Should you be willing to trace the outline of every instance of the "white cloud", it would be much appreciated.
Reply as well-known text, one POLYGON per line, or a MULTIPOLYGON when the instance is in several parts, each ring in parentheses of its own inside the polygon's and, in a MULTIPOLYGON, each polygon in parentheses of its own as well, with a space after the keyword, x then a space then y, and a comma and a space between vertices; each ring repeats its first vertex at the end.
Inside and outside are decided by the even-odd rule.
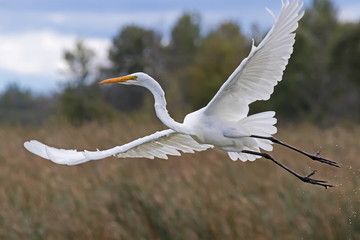
POLYGON ((59 12, 47 13, 46 18, 54 22, 54 23, 69 24, 85 25, 89 27, 95 27, 95 28, 100 26, 104 27, 108 26, 112 28, 126 24, 135 23, 144 26, 149 26, 153 27, 159 24, 166 24, 175 20, 181 13, 180 11, 164 11, 160 12, 137 12, 133 13, 129 12, 99 12, 101 13, 93 12, 59 12))
MULTIPOLYGON (((72 49, 77 38, 76 36, 64 35, 51 31, 44 30, 42 31, 36 31, 21 33, 0 34, 0 52, 1 56, 0 61, 0 70, 17 73, 22 75, 26 74, 39 75, 46 75, 55 76, 64 65, 62 58, 62 56, 64 49, 72 49)), ((85 44, 94 50, 97 54, 98 58, 102 60, 106 58, 106 54, 110 41, 106 39, 94 38, 85 39, 85 44)))
MULTIPOLYGON (((70 35, 58 32, 60 31, 33 29, 31 27, 27 30, 13 28, 14 31, 0 32, 0 70, 21 74, 46 75, 57 76, 59 69, 64 69, 64 64, 62 57, 64 49, 72 49, 77 38, 75 34, 70 35)), ((19 15, 23 18, 19 23, 29 23, 30 19, 38 23, 54 24, 58 26, 62 25, 64 29, 72 28, 72 32, 77 33, 81 36, 85 35, 86 29, 92 29, 95 33, 97 29, 112 28, 114 32, 121 26, 128 24, 135 24, 147 27, 155 27, 158 31, 169 34, 169 30, 181 14, 181 11, 167 11, 165 12, 108 13, 96 13, 54 12, 42 14, 36 14, 36 12, 23 12, 19 15)), ((100 38, 85 38, 85 44, 94 49, 100 61, 105 61, 108 47, 110 46, 110 39, 100 38)), ((235 11, 231 13, 218 11, 203 12, 203 19, 207 29, 222 19, 235 19, 235 11)), ((0 19, 7 20, 15 20, 19 14, 13 14, 8 11, 0 11, 4 14, 0 19)), ((42 25, 43 29, 50 29, 50 26, 42 25)), ((268 17, 263 9, 262 16, 268 17)), ((14 21, 3 21, 9 23, 14 21)), ((39 25, 35 24, 34 27, 39 25)))
MULTIPOLYGON (((107 54, 107 50, 110 45, 110 37, 116 33, 120 27, 129 24, 134 24, 155 29, 164 35, 165 40, 169 38, 170 30, 174 23, 181 15, 183 11, 179 10, 172 10, 157 12, 69 12, 51 12, 21 11, 16 13, 12 11, 0 9, 0 21, 3 25, 0 28, 0 91, 6 84, 6 82, 15 80, 23 86, 42 91, 46 86, 55 90, 57 83, 63 78, 59 71, 65 68, 65 64, 62 58, 64 49, 73 49, 77 36, 82 36, 86 45, 93 49, 96 53, 98 62, 106 62, 107 54), (104 36, 108 36, 109 38, 90 37, 99 35, 104 36)), ((238 10, 228 11, 224 10, 214 11, 211 10, 202 12, 202 23, 206 31, 212 28, 220 21, 232 19, 236 20, 239 15, 238 10)), ((260 9, 257 14, 244 13, 244 19, 251 18, 257 18, 258 22, 264 19, 272 21, 264 9, 260 9)))

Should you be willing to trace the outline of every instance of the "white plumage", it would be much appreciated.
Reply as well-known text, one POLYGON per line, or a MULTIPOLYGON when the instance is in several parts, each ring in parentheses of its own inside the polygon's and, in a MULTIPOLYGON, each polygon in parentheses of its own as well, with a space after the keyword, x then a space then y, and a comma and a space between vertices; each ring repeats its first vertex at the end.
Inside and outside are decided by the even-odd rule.
POLYGON ((48 146, 40 142, 33 140, 23 143, 26 149, 39 156, 50 160, 58 164, 74 165, 93 160, 103 159, 107 157, 114 156, 121 158, 138 158, 143 157, 151 159, 157 158, 168 159, 167 155, 180 156, 181 154, 179 151, 186 153, 193 153, 196 151, 203 151, 212 147, 211 145, 199 144, 188 135, 178 133, 170 129, 164 130, 136 140, 121 146, 117 146, 108 150, 98 151, 83 151, 59 149, 48 146))
POLYGON ((272 27, 266 36, 256 48, 253 43, 249 56, 243 60, 222 86, 215 96, 208 104, 205 111, 206 114, 215 114, 220 117, 228 120, 237 121, 242 119, 247 116, 249 109, 249 104, 257 100, 268 100, 273 92, 275 85, 282 79, 283 73, 293 50, 293 45, 295 41, 295 33, 292 33, 298 28, 298 22, 302 17, 304 12, 300 12, 302 5, 295 0, 290 3, 289 2, 283 3, 279 18, 272 27))
POLYGON ((230 76, 207 106, 186 116, 183 123, 177 123, 169 115, 166 109, 166 102, 164 93, 159 84, 151 77, 143 73, 136 73, 123 77, 105 80, 100 83, 113 83, 130 84, 142 86, 150 90, 154 97, 156 114, 163 123, 170 128, 139 139, 124 145, 101 151, 84 151, 57 149, 33 140, 24 143, 25 148, 37 155, 59 164, 66 164, 71 165, 78 164, 88 161, 114 156, 122 158, 143 157, 151 159, 155 157, 167 159, 167 155, 180 155, 180 151, 185 152, 203 151, 209 148, 216 147, 227 151, 229 156, 233 160, 252 161, 261 156, 241 152, 247 150, 258 152, 262 149, 272 151, 272 141, 265 139, 253 138, 252 135, 257 135, 269 137, 276 132, 274 111, 260 113, 248 116, 249 104, 257 100, 267 100, 272 93, 275 85, 280 81, 293 49, 295 38, 294 32, 298 26, 299 19, 303 16, 302 5, 296 0, 282 4, 280 16, 264 39, 257 47, 253 44, 249 56, 245 58, 230 76))

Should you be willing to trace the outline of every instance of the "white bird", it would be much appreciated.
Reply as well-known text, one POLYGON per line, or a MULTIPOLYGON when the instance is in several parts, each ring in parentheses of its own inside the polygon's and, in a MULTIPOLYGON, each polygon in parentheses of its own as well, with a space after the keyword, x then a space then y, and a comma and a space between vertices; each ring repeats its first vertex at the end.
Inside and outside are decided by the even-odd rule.
POLYGON ((164 92, 158 82, 145 73, 134 73, 127 76, 104 80, 99 83, 116 83, 143 86, 148 89, 154 96, 156 114, 163 124, 170 128, 136 140, 124 145, 101 151, 85 151, 57 149, 34 140, 23 143, 26 149, 39 156, 59 164, 74 165, 111 156, 122 158, 160 158, 167 159, 167 155, 181 156, 180 151, 187 153, 197 151, 203 151, 209 148, 216 147, 227 152, 231 160, 253 161, 261 157, 271 160, 303 181, 309 183, 323 186, 327 188, 332 186, 323 181, 310 178, 315 172, 305 176, 300 175, 283 165, 266 153, 261 153, 260 149, 268 151, 273 150, 272 143, 277 143, 290 148, 303 154, 314 160, 329 164, 338 167, 337 163, 318 157, 318 154, 312 155, 284 143, 272 137, 278 130, 274 125, 277 121, 273 111, 263 112, 248 116, 249 104, 257 100, 268 100, 273 91, 275 85, 280 81, 293 49, 293 45, 295 41, 295 31, 298 26, 298 21, 303 17, 302 5, 296 0, 282 2, 281 12, 277 20, 271 11, 267 9, 274 19, 274 24, 261 43, 257 46, 253 44, 249 54, 229 77, 209 103, 204 107, 187 115, 182 123, 175 122, 168 114, 164 92))

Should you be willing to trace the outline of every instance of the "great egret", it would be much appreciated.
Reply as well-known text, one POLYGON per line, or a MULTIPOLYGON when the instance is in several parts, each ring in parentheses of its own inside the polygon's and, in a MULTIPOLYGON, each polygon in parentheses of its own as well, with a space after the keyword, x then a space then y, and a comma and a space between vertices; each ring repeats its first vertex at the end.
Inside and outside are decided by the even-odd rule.
POLYGON ((315 171, 305 176, 300 175, 285 166, 266 153, 261 153, 260 149, 268 151, 273 150, 272 143, 280 144, 303 154, 314 160, 338 167, 337 163, 320 157, 316 154, 312 155, 284 143, 272 137, 278 130, 274 125, 277 121, 273 111, 264 112, 248 116, 249 104, 257 100, 268 100, 273 91, 274 87, 282 78, 283 73, 292 52, 295 39, 295 31, 298 26, 298 21, 303 17, 302 5, 296 0, 283 2, 279 18, 275 18, 273 13, 269 10, 268 11, 274 18, 274 24, 266 36, 257 47, 253 43, 250 53, 233 72, 207 106, 189 114, 185 118, 183 123, 176 122, 168 114, 164 92, 159 84, 151 77, 144 73, 134 73, 127 76, 104 80, 99 83, 116 83, 143 86, 154 95, 156 115, 169 129, 141 138, 124 145, 101 151, 84 151, 57 149, 34 140, 29 141, 24 143, 25 148, 35 154, 59 164, 75 165, 89 161, 108 157, 113 155, 120 158, 140 157, 149 158, 162 158, 167 159, 167 155, 180 155, 179 151, 186 152, 202 151, 214 147, 227 151, 229 156, 232 160, 253 161, 261 157, 269 159, 297 177, 304 182, 323 186, 327 188, 333 186, 324 181, 311 178, 315 171))

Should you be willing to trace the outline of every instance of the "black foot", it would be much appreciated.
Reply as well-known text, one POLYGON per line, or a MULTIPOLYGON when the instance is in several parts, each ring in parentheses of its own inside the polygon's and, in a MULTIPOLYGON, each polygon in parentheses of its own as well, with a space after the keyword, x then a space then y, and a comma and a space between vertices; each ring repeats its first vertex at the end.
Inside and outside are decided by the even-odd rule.
POLYGON ((319 156, 320 153, 318 152, 314 155, 308 155, 309 157, 310 158, 315 161, 317 161, 333 166, 340 168, 340 165, 336 162, 320 157, 319 156))
POLYGON ((310 175, 304 176, 299 176, 300 179, 304 182, 316 185, 319 185, 325 187, 327 189, 335 186, 333 185, 327 184, 327 181, 313 179, 309 177, 313 176, 317 171, 315 169, 314 171, 309 174, 310 175))
POLYGON ((298 178, 304 182, 325 187, 327 189, 334 186, 326 183, 326 181, 309 178, 312 176, 317 172, 316 170, 305 176, 303 176, 297 173, 290 169, 286 166, 279 162, 270 155, 266 153, 256 152, 247 150, 243 150, 242 152, 248 154, 250 154, 263 157, 270 160, 298 178))
POLYGON ((250 137, 269 140, 273 142, 274 143, 279 144, 286 147, 291 149, 306 156, 315 161, 319 161, 319 162, 323 163, 340 168, 340 165, 336 162, 320 157, 319 158, 320 152, 321 151, 319 151, 313 155, 303 151, 299 149, 281 141, 273 137, 267 137, 255 135, 251 135, 250 137))

